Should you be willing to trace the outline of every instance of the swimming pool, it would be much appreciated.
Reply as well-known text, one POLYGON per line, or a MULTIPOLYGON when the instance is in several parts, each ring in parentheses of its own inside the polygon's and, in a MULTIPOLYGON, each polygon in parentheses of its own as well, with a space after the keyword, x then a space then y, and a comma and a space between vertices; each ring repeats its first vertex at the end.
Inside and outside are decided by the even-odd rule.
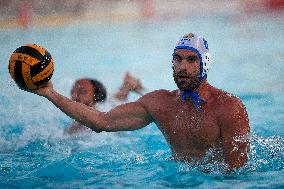
MULTIPOLYGON (((284 174, 284 116, 283 83, 284 33, 283 15, 273 16, 258 15, 242 20, 217 15, 208 17, 192 16, 184 20, 141 22, 104 23, 91 25, 84 23, 46 29, 12 30, 0 32, 1 45, 0 50, 1 63, 0 68, 0 184, 0 188, 33 188, 37 187, 50 188, 176 188, 284 188, 283 178, 284 174), (188 32, 201 33, 207 38, 214 62, 209 75, 209 82, 217 87, 231 92, 239 96, 244 102, 248 111, 252 133, 250 159, 247 166, 229 175, 223 174, 217 165, 186 164, 170 160, 170 151, 163 137, 154 124, 137 131, 116 133, 102 133, 98 134, 89 132, 74 136, 63 135, 64 128, 72 121, 45 99, 19 90, 10 78, 7 67, 10 54, 19 46, 26 43, 37 43, 47 48, 55 59, 55 72, 52 79, 55 88, 61 93, 67 96, 75 79, 82 77, 93 77, 104 81, 110 93, 119 88, 124 72, 128 70, 140 78, 149 91, 160 88, 172 90, 176 88, 172 78, 171 63, 171 54, 176 38, 188 32), (201 172, 205 166, 214 170, 211 174, 201 172)), ((139 97, 133 94, 129 100, 134 100, 139 97)))

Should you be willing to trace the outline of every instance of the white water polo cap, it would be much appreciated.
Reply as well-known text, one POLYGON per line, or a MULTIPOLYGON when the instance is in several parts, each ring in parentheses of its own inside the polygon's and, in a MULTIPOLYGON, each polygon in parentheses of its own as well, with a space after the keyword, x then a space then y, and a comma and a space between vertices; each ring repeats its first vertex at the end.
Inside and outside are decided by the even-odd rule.
POLYGON ((192 34, 190 34, 185 37, 178 39, 175 46, 175 50, 178 49, 185 49, 193 51, 197 53, 200 59, 200 78, 201 80, 205 78, 206 78, 208 72, 210 68, 211 62, 211 57, 209 53, 209 50, 207 41, 201 36, 196 35, 192 34))

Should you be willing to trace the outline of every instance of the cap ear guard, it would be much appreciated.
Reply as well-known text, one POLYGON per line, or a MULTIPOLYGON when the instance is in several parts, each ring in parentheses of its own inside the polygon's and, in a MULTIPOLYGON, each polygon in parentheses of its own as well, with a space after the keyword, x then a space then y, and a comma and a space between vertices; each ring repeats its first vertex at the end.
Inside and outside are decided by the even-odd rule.
POLYGON ((211 58, 211 56, 209 52, 204 52, 206 53, 202 54, 202 67, 203 67, 201 76, 204 77, 208 72, 211 66, 211 61, 212 63, 211 58))

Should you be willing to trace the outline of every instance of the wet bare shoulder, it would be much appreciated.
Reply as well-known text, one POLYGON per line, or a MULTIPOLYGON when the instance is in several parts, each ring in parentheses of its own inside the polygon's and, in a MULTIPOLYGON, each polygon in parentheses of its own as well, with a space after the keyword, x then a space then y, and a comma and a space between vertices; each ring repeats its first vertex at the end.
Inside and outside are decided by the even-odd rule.
POLYGON ((163 99, 167 99, 171 97, 174 97, 176 93, 176 91, 172 91, 161 89, 160 90, 156 90, 146 94, 139 99, 138 101, 142 102, 143 103, 148 103, 154 101, 159 101, 163 99))
POLYGON ((165 122, 165 121, 169 115, 170 115, 173 108, 172 108, 176 103, 176 97, 177 91, 161 90, 156 90, 145 95, 138 100, 138 103, 140 103, 152 118, 157 125, 164 125, 159 123, 161 122, 165 122))
POLYGON ((222 106, 229 107, 228 105, 238 105, 242 104, 242 102, 240 98, 228 92, 224 91, 220 89, 214 88, 211 93, 212 100, 217 104, 214 105, 218 106, 222 106))
POLYGON ((169 101, 170 99, 174 99, 176 93, 175 91, 171 91, 162 89, 160 90, 156 90, 152 92, 146 94, 139 99, 138 102, 142 104, 146 109, 150 110, 154 108, 154 109, 158 108, 169 101))
POLYGON ((218 113, 220 118, 221 117, 224 118, 224 119, 233 117, 237 115, 244 114, 246 115, 246 110, 245 106, 240 98, 232 94, 225 91, 219 89, 215 89, 212 94, 214 95, 212 95, 214 99, 214 107, 219 107, 217 108, 216 109, 216 113, 218 113))

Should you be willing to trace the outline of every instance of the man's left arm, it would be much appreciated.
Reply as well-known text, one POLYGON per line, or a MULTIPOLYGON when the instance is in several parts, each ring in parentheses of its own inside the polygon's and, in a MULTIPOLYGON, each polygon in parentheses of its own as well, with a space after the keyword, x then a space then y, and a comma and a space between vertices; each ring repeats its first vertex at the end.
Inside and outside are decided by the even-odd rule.
POLYGON ((249 134, 250 130, 248 117, 246 109, 241 100, 238 99, 226 105, 230 105, 229 110, 225 112, 224 119, 222 119, 221 128, 222 145, 224 152, 225 158, 225 162, 229 165, 229 169, 232 170, 238 168, 242 166, 246 163, 248 159, 249 145, 249 134))

